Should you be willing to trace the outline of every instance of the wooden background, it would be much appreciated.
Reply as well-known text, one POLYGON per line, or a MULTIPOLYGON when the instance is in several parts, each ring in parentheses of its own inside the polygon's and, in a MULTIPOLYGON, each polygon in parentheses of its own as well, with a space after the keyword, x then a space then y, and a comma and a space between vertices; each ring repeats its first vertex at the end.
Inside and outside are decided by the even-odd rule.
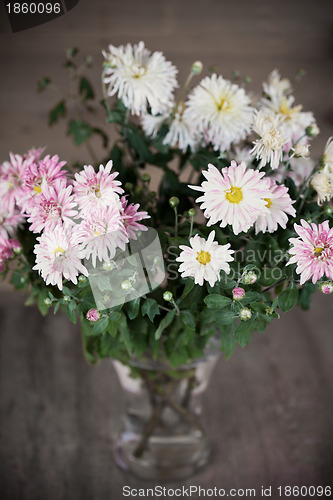
MULTIPOLYGON (((333 34, 332 2, 328 0, 311 1, 261 0, 204 0, 133 1, 82 0, 72 11, 55 21, 25 32, 11 34, 4 10, 1 11, 0 147, 1 159, 6 159, 9 150, 22 153, 31 146, 48 145, 47 153, 59 153, 62 159, 87 161, 85 149, 77 149, 65 135, 65 126, 47 127, 47 110, 62 97, 56 91, 37 95, 35 82, 43 76, 51 76, 60 87, 66 87, 66 75, 61 65, 65 48, 79 46, 95 60, 91 78, 98 88, 102 49, 109 45, 144 40, 151 50, 160 50, 180 68, 180 80, 184 79, 192 62, 200 58, 207 67, 215 65, 226 78, 236 69, 252 78, 251 90, 260 91, 261 82, 273 68, 278 67, 284 76, 292 78, 299 67, 305 68, 307 75, 296 87, 297 102, 315 113, 322 135, 313 142, 312 151, 315 158, 321 154, 327 138, 333 134, 332 120, 333 96, 332 78, 333 34)), ((108 360, 91 369, 83 361, 79 332, 62 314, 41 318, 36 308, 24 308, 24 298, 3 284, 0 291, 0 500, 86 500, 121 499, 123 485, 146 488, 150 485, 124 475, 113 463, 112 446, 123 405, 122 395, 111 364, 108 360)), ((212 466, 183 484, 212 488, 257 488, 258 496, 261 485, 328 485, 333 483, 333 362, 332 298, 316 293, 310 314, 295 309, 270 326, 265 334, 256 334, 246 350, 239 349, 230 361, 219 360, 211 386, 205 396, 205 420, 215 445, 212 466)))

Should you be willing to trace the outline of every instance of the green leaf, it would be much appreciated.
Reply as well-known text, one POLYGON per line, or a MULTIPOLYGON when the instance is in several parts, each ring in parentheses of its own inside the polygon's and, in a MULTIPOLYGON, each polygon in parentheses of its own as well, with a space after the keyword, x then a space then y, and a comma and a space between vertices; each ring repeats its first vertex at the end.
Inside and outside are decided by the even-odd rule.
POLYGON ((129 302, 127 302, 126 307, 126 311, 130 320, 132 320, 136 318, 139 312, 140 306, 140 297, 137 298, 129 302))
POLYGON ((229 305, 233 301, 229 298, 218 294, 212 294, 205 297, 204 301, 208 308, 212 308, 219 309, 223 308, 229 305))
POLYGON ((38 91, 40 92, 46 89, 51 82, 51 79, 47 77, 45 77, 43 78, 37 82, 38 87, 38 91))
POLYGON ((180 317, 182 322, 184 325, 192 330, 195 330, 196 328, 196 322, 193 314, 188 310, 182 310, 181 313, 180 317))
POLYGON ((286 312, 296 305, 298 297, 298 290, 296 286, 291 287, 291 285, 280 293, 278 301, 280 309, 284 312, 286 312))
POLYGON ((241 300, 242 305, 252 304, 252 303, 257 301, 260 297, 260 295, 258 292, 248 291, 250 292, 246 292, 244 296, 241 300))
POLYGON ((86 123, 79 119, 75 120, 72 120, 69 124, 69 128, 68 135, 72 135, 74 139, 74 141, 76 145, 80 145, 92 136, 93 130, 90 126, 90 125, 86 123))
POLYGON ((87 101, 87 100, 95 98, 94 97, 94 92, 92 87, 88 80, 84 77, 82 77, 80 81, 79 87, 79 91, 83 98, 83 102, 87 101))
POLYGON ((232 354, 234 351, 237 345, 237 341, 233 334, 234 327, 235 326, 231 324, 229 327, 226 327, 221 330, 221 343, 220 348, 225 354, 226 359, 229 359, 232 354))
POLYGON ((156 340, 160 339, 161 336, 164 330, 170 325, 174 318, 176 313, 176 310, 174 309, 167 313, 167 314, 162 320, 160 323, 160 324, 155 333, 155 338, 156 340))
MULTIPOLYGON (((75 311, 75 307, 74 310, 72 305, 72 307, 70 307, 71 302, 70 304, 69 302, 68 307, 66 307, 66 313, 68 317, 73 324, 76 324, 77 320, 77 316, 75 311)), ((75 302, 74 305, 75 306, 75 302)))
POLYGON ((143 316, 147 315, 152 323, 153 321, 154 323, 154 317, 159 314, 160 314, 159 307, 157 301, 151 298, 147 298, 143 303, 141 307, 141 312, 143 316))
POLYGON ((194 286, 194 280, 191 278, 187 278, 186 281, 184 289, 182 294, 180 298, 181 300, 183 299, 190 293, 194 286))
POLYGON ((91 332, 91 335, 96 335, 104 333, 107 329, 109 324, 109 317, 107 316, 103 317, 101 317, 94 325, 91 332))
POLYGON ((241 321, 236 328, 234 334, 234 336, 237 341, 241 346, 242 348, 246 346, 249 342, 251 338, 252 333, 255 327, 255 320, 251 319, 247 321, 241 321))
POLYGON ((128 140, 131 146, 134 148, 142 162, 150 162, 152 155, 148 146, 143 137, 136 128, 132 127, 128 127, 127 132, 128 140))
POLYGON ((49 311, 49 308, 46 304, 45 306, 44 299, 47 298, 48 298, 48 290, 44 289, 42 290, 41 290, 38 296, 37 304, 40 312, 43 316, 46 316, 47 315, 49 311))
POLYGON ((50 126, 57 122, 60 117, 64 117, 66 113, 65 101, 63 100, 62 100, 50 111, 49 116, 49 124, 50 126))
POLYGON ((299 295, 298 300, 298 304, 303 310, 307 310, 310 308, 311 298, 312 294, 314 293, 316 289, 316 285, 312 283, 305 283, 301 289, 299 295))
POLYGON ((214 320, 218 323, 224 325, 228 325, 232 323, 236 318, 236 316, 234 312, 230 310, 224 310, 217 312, 214 316, 214 320))

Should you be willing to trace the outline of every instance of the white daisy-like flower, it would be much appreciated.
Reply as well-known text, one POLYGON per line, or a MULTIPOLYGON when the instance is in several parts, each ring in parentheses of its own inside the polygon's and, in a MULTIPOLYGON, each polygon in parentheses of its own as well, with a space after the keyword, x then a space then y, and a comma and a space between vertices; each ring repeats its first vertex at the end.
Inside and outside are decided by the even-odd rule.
POLYGON ((295 146, 291 148, 291 153, 290 159, 294 157, 299 158, 308 159, 309 157, 310 152, 309 151, 309 144, 303 143, 300 141, 301 142, 297 142, 295 146))
POLYGON ((196 235, 189 240, 191 246, 180 245, 182 251, 176 261, 181 262, 179 269, 182 277, 193 277, 196 284, 203 286, 204 281, 208 281, 210 286, 214 286, 215 282, 220 280, 220 273, 222 269, 227 274, 231 273, 229 263, 235 259, 231 255, 235 252, 230 249, 230 244, 223 245, 219 245, 218 242, 213 241, 215 236, 215 231, 211 231, 207 240, 197 235, 196 235))
POLYGON ((270 113, 268 114, 263 111, 259 111, 256 115, 254 122, 253 128, 260 138, 253 142, 254 146, 252 150, 252 153, 256 158, 261 160, 258 168, 264 167, 268 162, 272 169, 277 169, 282 160, 284 147, 288 140, 283 126, 279 117, 270 113))
POLYGON ((122 100, 125 106, 130 110, 132 114, 139 115, 147 111, 149 105, 152 115, 163 113, 167 110, 173 99, 173 92, 177 85, 176 77, 177 73, 176 67, 166 60, 164 56, 161 52, 152 52, 147 49, 142 41, 135 45, 128 44, 117 47, 110 45, 108 52, 102 51, 105 58, 103 78, 104 83, 108 86, 108 95, 111 96, 117 94, 118 98, 122 100))
POLYGON ((333 137, 330 137, 327 142, 325 147, 324 152, 322 159, 323 164, 328 168, 331 173, 333 173, 333 137))
POLYGON ((265 215, 260 215, 255 222, 255 231, 257 235, 259 231, 264 233, 267 231, 271 233, 275 232, 278 228, 278 225, 285 229, 288 221, 288 214, 295 218, 296 214, 296 211, 292 205, 295 203, 290 197, 288 193, 288 188, 283 184, 279 185, 273 180, 267 178, 266 181, 271 195, 265 199, 269 213, 265 215))
POLYGON ((36 265, 32 268, 40 273, 46 284, 57 285, 60 290, 62 290, 62 281, 63 277, 77 285, 77 278, 78 274, 83 274, 88 277, 88 271, 81 262, 83 255, 81 247, 73 242, 71 229, 58 226, 51 231, 44 232, 41 236, 37 238, 39 243, 35 245, 34 252, 36 255, 36 265))
POLYGON ((243 89, 220 76, 214 74, 205 78, 194 88, 190 95, 186 104, 186 109, 184 113, 185 118, 197 128, 205 137, 207 142, 211 142, 215 150, 220 151, 224 151, 230 147, 231 143, 236 143, 245 138, 249 134, 253 116, 253 109, 250 105, 250 99, 243 89))
POLYGON ((268 77, 268 81, 263 83, 263 89, 266 96, 273 100, 277 98, 281 99, 284 96, 289 94, 292 89, 290 80, 285 78, 281 79, 280 72, 275 68, 268 77))
POLYGON ((189 146, 192 152, 196 150, 201 140, 197 131, 193 126, 192 122, 184 115, 184 104, 180 103, 177 108, 173 118, 169 126, 169 131, 165 137, 162 143, 172 147, 180 149, 184 154, 189 146))
POLYGON ((312 188, 316 191, 318 195, 318 199, 317 201, 318 205, 322 205, 325 202, 329 201, 333 196, 333 174, 330 169, 328 165, 327 165, 318 172, 314 174, 310 182, 312 188))
POLYGON ((141 125, 144 132, 146 136, 151 138, 155 138, 163 124, 167 122, 170 117, 171 111, 170 112, 162 115, 152 115, 149 113, 143 113, 140 118, 141 125))
POLYGON ((201 186, 188 186, 193 189, 204 192, 195 202, 202 203, 200 208, 204 209, 204 216, 209 219, 206 226, 210 226, 220 221, 220 227, 226 227, 227 224, 231 224, 233 232, 237 235, 242 231, 247 231, 255 222, 259 215, 270 214, 265 199, 270 198, 270 192, 265 181, 261 180, 265 173, 246 168, 245 162, 239 165, 233 160, 230 167, 223 168, 221 172, 211 164, 208 165, 208 171, 201 172, 207 180, 203 182, 201 186))

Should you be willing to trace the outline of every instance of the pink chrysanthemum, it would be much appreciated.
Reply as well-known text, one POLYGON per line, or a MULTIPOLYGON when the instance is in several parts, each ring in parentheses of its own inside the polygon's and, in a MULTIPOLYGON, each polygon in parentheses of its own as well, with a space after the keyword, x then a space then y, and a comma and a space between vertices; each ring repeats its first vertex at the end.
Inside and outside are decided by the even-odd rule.
POLYGON ((118 194, 122 194, 124 192, 121 187, 121 182, 114 179, 119 175, 117 171, 111 174, 112 165, 112 161, 109 161, 106 166, 100 165, 98 173, 96 172, 92 166, 84 166, 84 170, 76 174, 74 184, 73 182, 75 196, 75 200, 78 204, 82 214, 85 214, 94 209, 100 207, 105 207, 111 205, 118 204, 119 200, 118 194))
POLYGON ((34 252, 36 255, 36 265, 32 268, 39 272, 47 284, 56 285, 62 291, 62 278, 72 281, 76 285, 78 273, 88 276, 88 272, 81 262, 83 256, 82 248, 74 242, 70 228, 65 228, 61 226, 56 226, 53 231, 45 232, 36 239, 40 242, 34 246, 34 252))
POLYGON ((292 205, 295 203, 290 197, 288 193, 288 188, 284 185, 278 185, 274 180, 266 179, 268 188, 270 192, 269 197, 265 198, 266 203, 269 213, 265 215, 259 215, 255 223, 255 228, 256 234, 261 231, 264 233, 267 231, 272 233, 278 229, 278 225, 285 229, 288 219, 287 213, 293 217, 296 217, 296 211, 292 205))
POLYGON ((96 261, 97 257, 101 261, 109 262, 114 256, 118 247, 124 250, 128 239, 126 231, 121 219, 119 211, 115 205, 108 207, 102 207, 96 208, 94 212, 87 214, 84 219, 75 229, 75 241, 81 244, 84 250, 83 252, 84 258, 89 259, 91 256, 93 266, 96 267, 96 261))
POLYGON ((207 240, 196 235, 190 239, 190 247, 182 245, 179 247, 182 251, 176 261, 181 262, 179 269, 182 277, 193 277, 196 284, 203 286, 204 281, 208 281, 211 286, 214 286, 215 282, 220 280, 220 273, 222 269, 228 275, 230 271, 230 267, 228 263, 234 260, 232 256, 234 250, 229 250, 231 244, 221 245, 214 241, 215 231, 211 231, 207 240))
POLYGON ((5 237, 13 237, 15 234, 17 229, 26 219, 15 209, 12 213, 0 211, 0 234, 5 237))
POLYGON ((139 224, 138 221, 150 218, 150 217, 146 211, 138 211, 141 205, 137 204, 128 204, 128 201, 124 195, 121 200, 123 215, 123 223, 127 231, 128 238, 136 240, 136 232, 140 230, 145 232, 148 228, 142 224, 139 224))
POLYGON ((6 237, 4 237, 0 232, 0 272, 2 272, 5 268, 5 262, 10 258, 13 256, 13 249, 16 249, 20 247, 20 243, 15 239, 10 239, 6 237))
POLYGON ((224 227, 228 224, 232 225, 232 230, 236 235, 243 231, 247 231, 254 223, 259 215, 269 214, 266 204, 265 198, 269 198, 270 194, 267 183, 262 180, 264 173, 251 169, 247 169, 244 161, 239 165, 233 160, 230 167, 223 168, 221 172, 211 164, 208 165, 208 171, 202 172, 207 180, 202 183, 202 186, 189 186, 193 189, 204 192, 196 201, 202 203, 200 208, 204 209, 204 216, 209 219, 207 226, 211 226, 221 220, 220 227, 224 227))
POLYGON ((0 204, 1 210, 11 213, 14 211, 15 204, 20 200, 21 194, 21 189, 25 173, 33 161, 34 156, 25 155, 23 156, 10 153, 10 161, 5 161, 0 167, 0 204))
POLYGON ((37 203, 37 199, 47 186, 54 186, 57 181, 61 179, 66 180, 67 172, 61 168, 67 163, 64 161, 59 162, 59 157, 55 154, 52 158, 48 155, 37 163, 35 162, 30 165, 26 170, 23 177, 22 193, 21 198, 16 201, 24 213, 30 214, 37 203))
POLYGON ((92 322, 95 322, 99 320, 101 316, 99 311, 96 309, 91 309, 87 312, 86 317, 87 319, 92 322))
POLYGON ((333 278, 333 228, 329 228, 329 221, 325 221, 321 224, 317 225, 313 223, 310 226, 303 218, 300 225, 294 224, 294 228, 299 237, 297 238, 290 238, 289 242, 293 245, 289 252, 292 256, 286 265, 297 263, 296 272, 301 275, 300 284, 303 284, 312 277, 312 282, 315 283, 324 275, 328 278, 333 278))
POLYGON ((76 216, 78 212, 73 209, 77 204, 73 201, 74 197, 72 194, 72 186, 66 186, 66 181, 62 179, 55 182, 54 186, 46 186, 38 198, 28 220, 32 224, 29 228, 32 232, 37 233, 41 232, 43 230, 53 230, 55 226, 64 223, 73 224, 72 218, 76 216))

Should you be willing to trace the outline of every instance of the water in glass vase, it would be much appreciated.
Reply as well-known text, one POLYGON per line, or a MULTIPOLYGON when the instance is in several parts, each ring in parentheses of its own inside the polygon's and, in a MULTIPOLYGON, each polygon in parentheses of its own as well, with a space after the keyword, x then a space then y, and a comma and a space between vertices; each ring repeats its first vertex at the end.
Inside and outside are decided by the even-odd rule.
POLYGON ((208 463, 210 455, 210 445, 206 430, 201 420, 201 397, 208 384, 210 376, 219 355, 216 342, 212 342, 204 357, 175 369, 155 361, 132 361, 131 365, 134 369, 137 376, 133 377, 130 368, 117 361, 113 362, 125 395, 126 411, 123 421, 123 428, 116 442, 115 456, 117 464, 123 469, 143 479, 163 481, 182 479, 191 475, 208 463))

